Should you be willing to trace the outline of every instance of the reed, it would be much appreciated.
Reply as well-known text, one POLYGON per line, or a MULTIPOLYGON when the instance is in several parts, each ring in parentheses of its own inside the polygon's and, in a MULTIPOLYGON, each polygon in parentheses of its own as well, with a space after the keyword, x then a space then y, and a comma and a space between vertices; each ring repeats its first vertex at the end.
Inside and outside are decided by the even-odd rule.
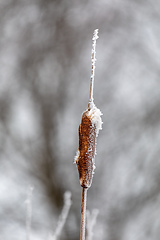
POLYGON ((91 187, 93 176, 95 168, 95 163, 96 145, 97 139, 99 132, 100 129, 102 129, 102 121, 101 117, 102 113, 101 112, 95 105, 93 100, 94 80, 95 74, 96 52, 96 41, 99 37, 98 36, 98 29, 96 29, 93 34, 93 38, 91 59, 92 59, 92 67, 91 72, 90 87, 88 107, 86 111, 83 112, 82 116, 81 123, 79 126, 79 146, 75 159, 75 163, 77 164, 79 175, 80 184, 82 188, 82 196, 81 211, 81 215, 80 240, 85 240, 86 217, 87 194, 87 190, 91 187))

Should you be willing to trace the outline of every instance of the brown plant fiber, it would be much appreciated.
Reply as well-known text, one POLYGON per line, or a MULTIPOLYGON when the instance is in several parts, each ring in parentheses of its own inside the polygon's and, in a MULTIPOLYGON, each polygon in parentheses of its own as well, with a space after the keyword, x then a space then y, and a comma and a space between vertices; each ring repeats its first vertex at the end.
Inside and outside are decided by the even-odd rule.
POLYGON ((80 183, 82 187, 87 188, 89 188, 91 185, 93 176, 94 168, 95 149, 96 139, 96 124, 93 124, 92 119, 92 115, 88 115, 88 110, 83 113, 81 123, 79 126, 79 155, 76 161, 78 167, 80 183))

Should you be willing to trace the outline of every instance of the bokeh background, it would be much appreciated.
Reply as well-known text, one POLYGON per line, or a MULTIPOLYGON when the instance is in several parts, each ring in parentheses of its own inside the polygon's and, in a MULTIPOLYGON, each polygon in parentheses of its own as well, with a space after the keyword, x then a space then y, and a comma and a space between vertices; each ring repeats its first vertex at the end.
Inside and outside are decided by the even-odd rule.
POLYGON ((74 157, 78 147, 78 129, 82 112, 87 108, 91 67, 91 56, 92 36, 94 29, 99 28, 99 38, 97 42, 97 58, 95 82, 94 99, 97 106, 103 113, 103 131, 100 131, 97 147, 96 170, 92 185, 88 192, 88 199, 87 208, 91 211, 96 208, 99 212, 94 230, 93 240, 159 240, 160 232, 160 97, 160 1, 144 0, 98 0, 79 1, 75 0, 0 0, 0 7, 0 239, 7 240, 19 240, 26 239, 26 203, 28 186, 34 186, 32 198, 32 225, 30 235, 31 240, 43 240, 47 238, 49 232, 54 232, 63 204, 63 195, 66 190, 72 191, 72 206, 59 240, 79 240, 81 189, 79 182, 77 169, 73 162, 74 157))

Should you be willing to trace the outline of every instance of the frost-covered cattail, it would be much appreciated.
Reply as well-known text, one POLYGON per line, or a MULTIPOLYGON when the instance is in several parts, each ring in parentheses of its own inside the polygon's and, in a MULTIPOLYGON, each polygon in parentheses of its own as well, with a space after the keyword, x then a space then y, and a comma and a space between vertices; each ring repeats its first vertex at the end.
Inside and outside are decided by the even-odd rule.
POLYGON ((77 154, 75 158, 75 161, 78 167, 80 183, 83 188, 89 188, 91 185, 95 167, 95 163, 96 145, 96 139, 98 135, 100 129, 102 129, 101 111, 96 107, 93 101, 93 88, 95 72, 96 52, 96 41, 98 38, 98 29, 96 29, 93 35, 92 54, 91 59, 92 57, 92 69, 91 73, 90 90, 90 94, 89 98, 88 109, 87 110, 83 112, 82 117, 81 123, 79 126, 79 148, 77 152, 77 154))

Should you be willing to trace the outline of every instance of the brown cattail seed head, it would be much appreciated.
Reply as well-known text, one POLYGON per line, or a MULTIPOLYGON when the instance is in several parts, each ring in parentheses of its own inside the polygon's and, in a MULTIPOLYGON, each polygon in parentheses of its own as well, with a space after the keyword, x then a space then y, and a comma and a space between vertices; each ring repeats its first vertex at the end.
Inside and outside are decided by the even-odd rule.
POLYGON ((93 106, 90 110, 86 110, 82 115, 82 118, 81 123, 79 126, 79 148, 77 152, 77 154, 75 158, 75 161, 78 167, 80 183, 82 187, 87 188, 91 186, 95 167, 94 158, 95 160, 96 146, 96 138, 98 135, 100 129, 102 129, 102 121, 100 116, 102 115, 102 114, 98 108, 93 104, 93 106))

